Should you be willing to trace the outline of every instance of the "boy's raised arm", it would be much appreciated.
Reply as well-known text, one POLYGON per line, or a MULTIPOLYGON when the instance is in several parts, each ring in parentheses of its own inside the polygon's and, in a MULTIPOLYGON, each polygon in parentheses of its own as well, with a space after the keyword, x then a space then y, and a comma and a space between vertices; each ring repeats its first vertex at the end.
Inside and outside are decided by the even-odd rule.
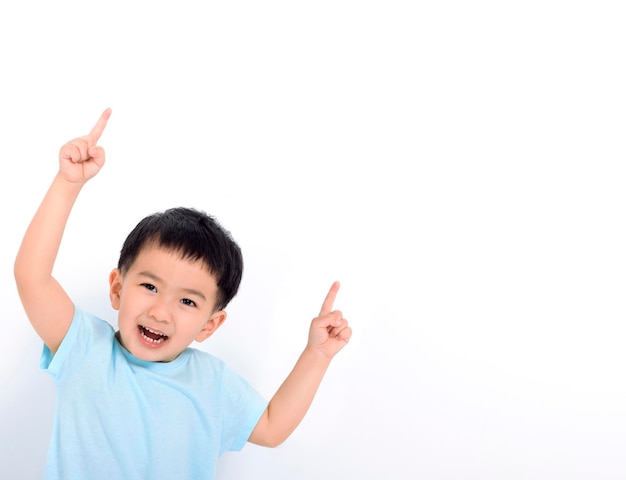
POLYGON ((104 149, 96 145, 106 126, 112 110, 108 109, 103 112, 97 123, 89 134, 66 143, 61 149, 59 155, 59 170, 26 231, 14 264, 14 274, 19 294, 27 316, 38 334, 54 355, 70 326, 74 313, 73 302, 52 275, 54 265, 68 218, 75 201, 83 185, 99 171, 105 160, 104 149))
POLYGON ((249 438, 250 442, 258 445, 274 447, 285 441, 302 420, 311 404, 324 375, 332 359, 347 343, 351 337, 352 331, 347 322, 343 317, 341 311, 333 310, 333 305, 340 285, 336 281, 331 287, 322 306, 319 316, 312 321, 309 333, 308 343, 291 372, 270 401, 266 409, 249 438))

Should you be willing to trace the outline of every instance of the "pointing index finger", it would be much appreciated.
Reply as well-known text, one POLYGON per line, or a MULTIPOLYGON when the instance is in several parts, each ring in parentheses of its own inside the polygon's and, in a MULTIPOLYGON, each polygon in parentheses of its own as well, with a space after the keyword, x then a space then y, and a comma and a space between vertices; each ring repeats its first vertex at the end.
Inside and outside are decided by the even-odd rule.
POLYGON ((107 124, 109 118, 111 114, 111 109, 107 108, 102 114, 96 124, 92 129, 90 133, 89 132, 89 137, 93 140, 94 144, 98 141, 104 130, 107 124))
POLYGON ((320 311, 320 316, 325 315, 331 312, 333 308, 334 302, 336 298, 340 285, 339 281, 335 281, 332 285, 324 301, 320 311))

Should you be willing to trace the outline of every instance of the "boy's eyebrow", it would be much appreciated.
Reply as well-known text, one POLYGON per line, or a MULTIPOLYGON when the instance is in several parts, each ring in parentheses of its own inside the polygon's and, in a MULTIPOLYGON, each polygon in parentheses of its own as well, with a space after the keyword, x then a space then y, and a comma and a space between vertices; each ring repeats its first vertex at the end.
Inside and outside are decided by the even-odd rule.
MULTIPOLYGON (((163 283, 163 280, 155 274, 148 271, 143 271, 138 273, 140 274, 138 275, 147 277, 157 282, 159 282, 163 283)), ((197 290, 189 288, 183 288, 182 290, 187 293, 194 295, 195 295, 206 301, 206 299, 205 295, 201 292, 197 290)))

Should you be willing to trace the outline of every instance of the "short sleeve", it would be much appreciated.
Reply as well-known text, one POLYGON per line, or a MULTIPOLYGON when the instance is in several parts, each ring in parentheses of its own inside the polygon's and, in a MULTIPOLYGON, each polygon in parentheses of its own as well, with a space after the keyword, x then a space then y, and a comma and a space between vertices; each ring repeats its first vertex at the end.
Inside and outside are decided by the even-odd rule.
POLYGON ((42 354, 40 358, 40 368, 54 378, 56 383, 60 383, 77 368, 81 365, 94 349, 95 343, 102 339, 107 339, 110 344, 110 339, 114 333, 112 328, 109 324, 86 313, 77 307, 75 307, 74 317, 69 328, 56 353, 53 355, 48 347, 44 343, 42 354))
POLYGON ((219 454, 221 455, 227 451, 240 451, 246 444, 249 437, 267 406, 268 401, 242 377, 231 369, 225 368, 223 375, 222 399, 225 412, 223 419, 221 448, 219 454))

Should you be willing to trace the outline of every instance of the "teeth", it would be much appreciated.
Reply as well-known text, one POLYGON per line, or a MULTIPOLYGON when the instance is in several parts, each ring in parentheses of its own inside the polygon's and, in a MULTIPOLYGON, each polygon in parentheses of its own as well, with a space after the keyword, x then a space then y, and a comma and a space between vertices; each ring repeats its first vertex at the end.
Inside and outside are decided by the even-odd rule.
POLYGON ((157 344, 164 342, 167 337, 167 336, 161 333, 144 326, 142 326, 142 329, 140 329, 141 334, 143 339, 150 343, 157 344), (160 335, 160 338, 156 340, 150 337, 145 334, 144 330, 146 330, 154 334, 160 335))
POLYGON ((164 339, 163 337, 159 338, 161 339, 155 340, 149 337, 142 333, 142 337, 147 341, 151 343, 161 343, 165 340, 164 339))
POLYGON ((160 332, 153 330, 151 328, 143 326, 145 327, 142 327, 146 330, 147 330, 152 333, 159 335, 166 336, 160 332))

